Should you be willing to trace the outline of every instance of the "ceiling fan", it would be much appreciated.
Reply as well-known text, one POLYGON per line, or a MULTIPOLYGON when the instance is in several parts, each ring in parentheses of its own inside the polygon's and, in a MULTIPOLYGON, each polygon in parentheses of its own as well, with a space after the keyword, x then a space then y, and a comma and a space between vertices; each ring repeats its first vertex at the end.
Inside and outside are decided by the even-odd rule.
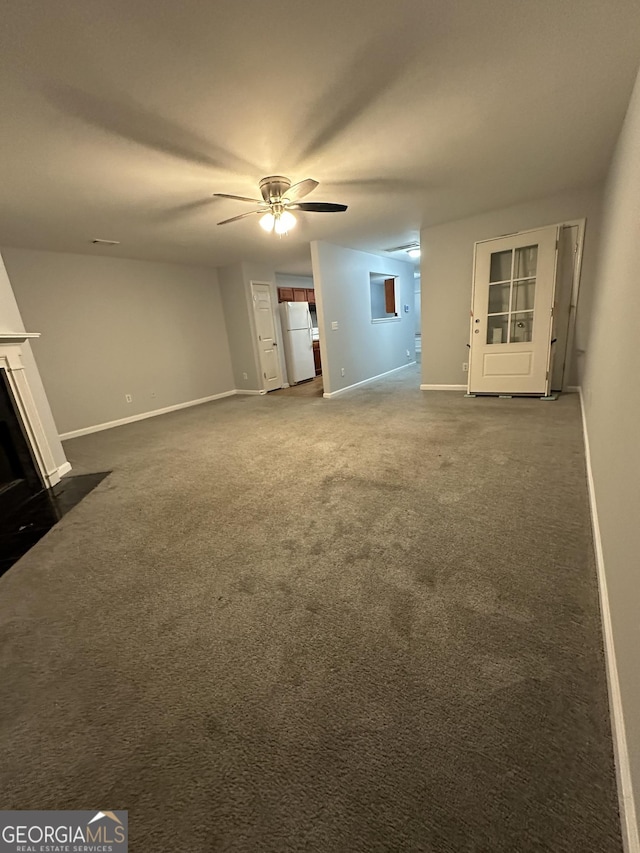
POLYGON ((340 212, 348 210, 346 205, 320 202, 300 202, 299 199, 304 198, 318 186, 318 182, 309 178, 292 185, 288 178, 281 176, 267 176, 258 183, 263 200, 216 192, 213 196, 249 202, 259 205, 258 209, 219 222, 218 225, 227 224, 257 214, 263 214, 259 224, 267 232, 274 232, 280 235, 286 234, 296 223, 296 218, 290 211, 297 210, 309 212, 340 212))

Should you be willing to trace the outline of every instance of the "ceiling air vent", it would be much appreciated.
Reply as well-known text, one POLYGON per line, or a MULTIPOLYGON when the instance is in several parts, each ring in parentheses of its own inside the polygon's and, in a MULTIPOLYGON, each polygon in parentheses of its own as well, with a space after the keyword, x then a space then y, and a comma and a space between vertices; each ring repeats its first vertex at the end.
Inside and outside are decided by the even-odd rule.
POLYGON ((393 253, 403 251, 408 251, 414 249, 420 249, 420 245, 417 241, 413 241, 408 243, 384 250, 389 253, 393 253))

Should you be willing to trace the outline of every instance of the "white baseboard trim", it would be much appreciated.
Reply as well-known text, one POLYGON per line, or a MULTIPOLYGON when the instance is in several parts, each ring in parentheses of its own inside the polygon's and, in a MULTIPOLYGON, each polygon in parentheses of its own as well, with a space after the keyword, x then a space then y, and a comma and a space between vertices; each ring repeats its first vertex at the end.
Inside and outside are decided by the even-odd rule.
POLYGON ((61 434, 59 437, 62 441, 77 437, 109 429, 141 420, 165 414, 174 411, 198 405, 240 393, 263 393, 254 391, 246 392, 239 392, 235 390, 231 390, 199 399, 178 404, 116 420, 102 423, 61 434))
POLYGON ((72 469, 71 463, 67 461, 62 465, 58 467, 57 471, 59 476, 62 477, 71 471, 72 469))
POLYGON ((253 390, 237 389, 229 394, 244 395, 265 395, 267 392, 264 390, 253 390))
POLYGON ((323 393, 323 398, 329 399, 366 384, 373 382, 416 364, 415 360, 383 373, 369 378, 329 393, 323 393))
POLYGON ((590 449, 582 388, 577 386, 580 399, 584 440, 588 488, 599 590, 611 720, 620 814, 624 848, 627 853, 640 853, 640 840, 633 791, 629 757, 615 650, 602 543, 598 517, 596 496, 591 463, 590 449))
POLYGON ((580 386, 565 386, 567 387, 563 390, 567 393, 580 393, 580 386))
POLYGON ((468 385, 464 384, 420 384, 420 390, 452 391, 453 390, 459 391, 460 390, 466 391, 468 385))

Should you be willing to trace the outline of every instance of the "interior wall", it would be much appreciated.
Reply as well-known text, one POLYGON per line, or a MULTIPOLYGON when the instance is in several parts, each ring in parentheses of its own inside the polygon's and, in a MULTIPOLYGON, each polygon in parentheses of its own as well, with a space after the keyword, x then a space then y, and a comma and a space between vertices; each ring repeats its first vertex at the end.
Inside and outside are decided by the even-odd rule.
POLYGON ((3 253, 16 298, 26 324, 43 336, 32 345, 58 428, 62 434, 222 393, 234 389, 229 348, 216 271, 211 269, 152 262, 8 248, 3 253), (133 396, 130 404, 125 401, 125 394, 133 396))
POLYGON ((324 389, 329 394, 403 366, 415 360, 414 281, 412 264, 319 241, 313 241, 311 245, 312 259, 319 327, 324 389), (397 285, 400 290, 400 314, 398 319, 376 323, 371 321, 370 273, 381 273, 388 277, 397 277, 397 285), (332 329, 332 323, 338 323, 337 330, 332 329))
MULTIPOLYGON (((26 341, 21 347, 22 353, 22 360, 28 384, 50 448, 57 468, 68 465, 65 454, 59 438, 58 431, 40 373, 33 354, 30 341, 26 341)), ((41 328, 34 326, 26 328, 16 300, 14 292, 3 261, 4 256, 0 255, 0 331, 18 333, 26 331, 31 332, 43 332, 41 328)))
POLYGON ((581 382, 610 611, 635 800, 636 815, 640 817, 640 668, 638 664, 640 645, 640 527, 640 383, 637 376, 640 305, 640 242, 638 231, 640 220, 640 78, 639 74, 604 192, 600 251, 590 324, 587 331, 585 361, 581 374, 581 382))
POLYGON ((243 268, 241 263, 218 268, 221 297, 227 330, 234 385, 237 390, 258 391, 263 388, 259 378, 259 368, 249 312, 249 305, 243 268))
MULTIPOLYGON (((466 385, 468 376, 461 366, 468 362, 469 318, 471 303, 474 242, 481 240, 581 218, 587 219, 579 302, 576 321, 575 350, 580 350, 584 342, 586 325, 588 320, 597 251, 602 187, 595 187, 567 192, 422 230, 421 241, 422 379, 423 384, 466 385)), ((576 365, 571 363, 569 384, 576 384, 576 365)))

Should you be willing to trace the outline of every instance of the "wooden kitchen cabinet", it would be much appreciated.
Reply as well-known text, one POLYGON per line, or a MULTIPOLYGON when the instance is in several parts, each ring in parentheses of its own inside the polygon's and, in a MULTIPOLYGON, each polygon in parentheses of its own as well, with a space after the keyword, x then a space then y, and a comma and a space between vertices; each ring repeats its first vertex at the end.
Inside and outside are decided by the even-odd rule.
POLYGON ((315 306, 315 292, 313 289, 297 288, 280 288, 278 290, 278 301, 281 302, 289 301, 302 302, 306 301, 315 306))
POLYGON ((315 372, 316 376, 320 375, 322 371, 320 349, 320 345, 318 340, 313 340, 313 354, 314 358, 315 372))
POLYGON ((385 295, 385 310, 387 314, 396 314, 395 287, 395 278, 385 279, 384 285, 385 295))

